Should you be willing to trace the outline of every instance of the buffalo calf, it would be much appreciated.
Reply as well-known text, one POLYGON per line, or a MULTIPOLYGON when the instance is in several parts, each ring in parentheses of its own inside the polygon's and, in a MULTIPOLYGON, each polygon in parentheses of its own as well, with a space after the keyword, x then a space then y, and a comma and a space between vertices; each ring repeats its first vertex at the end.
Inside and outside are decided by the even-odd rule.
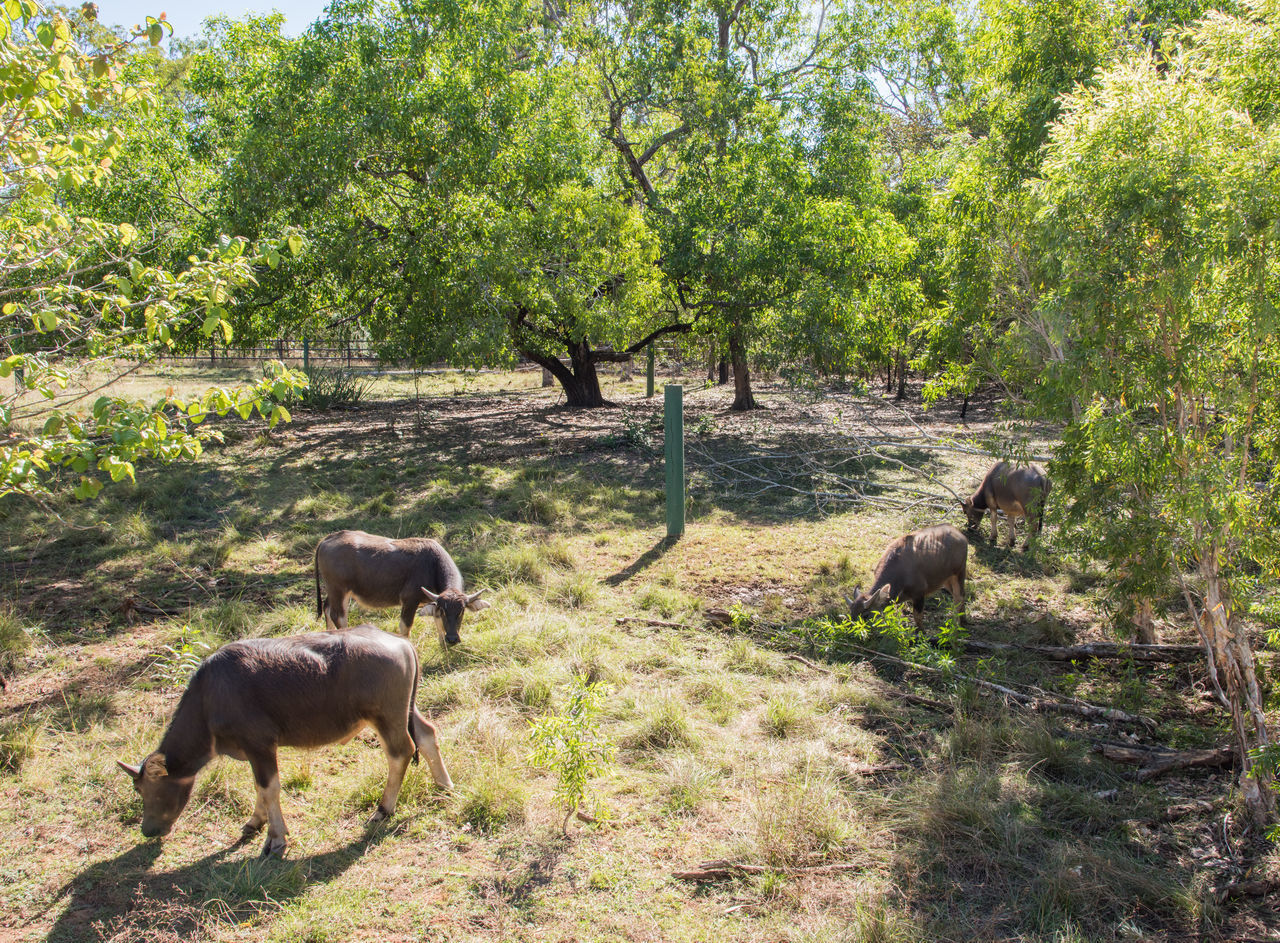
POLYGON ((980 526, 984 512, 990 511, 992 530, 991 543, 998 543, 998 511, 1005 512, 1008 528, 1007 548, 1013 548, 1016 537, 1016 517, 1027 518, 1028 526, 1022 550, 1027 550, 1032 538, 1038 535, 1043 527, 1044 511, 1051 484, 1043 469, 1036 465, 1016 467, 1002 460, 992 467, 971 497, 961 501, 969 529, 976 532, 980 526))
POLYGON ((930 595, 945 588, 951 595, 962 620, 964 612, 968 541, 960 530, 948 524, 934 526, 899 537, 889 544, 874 572, 870 590, 866 594, 855 588, 853 597, 846 597, 852 618, 856 620, 865 613, 883 609, 892 602, 911 602, 917 628, 923 628, 923 601, 930 595))
POLYGON ((395 539, 348 530, 330 534, 320 541, 314 555, 317 615, 324 617, 329 628, 342 629, 347 627, 348 601, 353 598, 368 608, 401 607, 400 632, 407 637, 420 606, 425 615, 435 618, 438 636, 443 644, 454 645, 460 640, 460 628, 465 611, 480 612, 490 604, 480 598, 482 590, 470 595, 464 593, 461 572, 444 548, 436 540, 420 538, 395 539), (322 583, 327 598, 322 597, 322 583))

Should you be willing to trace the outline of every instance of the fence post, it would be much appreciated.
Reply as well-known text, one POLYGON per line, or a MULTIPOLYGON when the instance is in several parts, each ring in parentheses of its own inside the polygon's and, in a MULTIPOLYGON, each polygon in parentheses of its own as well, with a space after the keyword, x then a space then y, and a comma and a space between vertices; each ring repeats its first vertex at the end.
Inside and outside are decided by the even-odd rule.
POLYGON ((309 335, 304 334, 303 341, 303 366, 304 372, 309 371, 310 354, 309 343, 309 335))
POLYGON ((664 418, 664 444, 666 479, 667 534, 669 539, 679 538, 683 533, 685 521, 685 496, 683 416, 683 385, 665 385, 664 418))
POLYGON ((655 384, 655 353, 653 345, 649 344, 647 351, 646 380, 646 398, 651 398, 654 396, 655 384))

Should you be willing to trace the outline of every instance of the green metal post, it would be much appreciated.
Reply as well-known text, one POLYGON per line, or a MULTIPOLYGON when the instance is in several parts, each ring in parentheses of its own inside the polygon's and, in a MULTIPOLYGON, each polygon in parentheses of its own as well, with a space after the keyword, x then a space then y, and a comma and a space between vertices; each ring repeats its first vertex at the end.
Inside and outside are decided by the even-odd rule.
POLYGON ((304 372, 309 370, 309 336, 304 333, 303 342, 303 362, 304 372))
POLYGON ((647 358, 646 379, 646 398, 653 398, 655 387, 654 381, 655 371, 655 352, 652 343, 648 348, 647 358))
POLYGON ((668 538, 678 538, 683 534, 685 522, 685 495, 683 409, 683 386, 678 385, 665 385, 664 418, 664 439, 666 482, 667 528, 668 538))

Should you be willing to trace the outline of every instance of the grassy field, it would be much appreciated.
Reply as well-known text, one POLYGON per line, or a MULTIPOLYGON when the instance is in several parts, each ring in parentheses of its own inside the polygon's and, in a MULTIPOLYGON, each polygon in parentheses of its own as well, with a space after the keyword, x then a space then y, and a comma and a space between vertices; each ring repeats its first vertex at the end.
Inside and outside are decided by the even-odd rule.
MULTIPOLYGON (((224 423, 227 441, 194 465, 148 471, 89 506, 0 505, 1 668, 8 679, 0 728, 0 940, 504 941, 509 940, 795 941, 1272 939, 1278 920, 1269 898, 1220 900, 1214 889, 1241 875, 1239 823, 1227 771, 1192 771, 1143 783, 1090 750, 1099 741, 1199 746, 1226 742, 1226 719, 1207 697, 1201 667, 1050 663, 1016 656, 958 657, 961 673, 1041 687, 1156 717, 1155 732, 1020 711, 974 687, 833 645, 812 620, 841 614, 841 594, 866 581, 886 541, 914 526, 962 515, 932 502, 973 487, 988 460, 923 444, 989 444, 1009 434, 980 403, 961 426, 952 407, 925 413, 870 397, 762 386, 763 411, 733 416, 725 388, 688 390, 689 531, 675 544, 664 541, 660 399, 644 400, 642 380, 608 382, 615 409, 570 413, 534 373, 379 377, 360 409, 297 416, 287 428, 224 423), (418 705, 437 723, 456 791, 435 791, 425 766, 412 768, 394 818, 368 827, 387 767, 371 733, 343 746, 280 755, 291 850, 283 861, 257 859, 260 842, 236 843, 254 797, 247 765, 220 758, 202 774, 190 807, 167 840, 142 839, 139 802, 115 759, 137 762, 157 744, 194 661, 231 638, 317 630, 311 552, 322 535, 346 527, 439 538, 494 606, 464 623, 462 645, 442 654, 429 624, 414 625, 424 675, 418 705), (531 766, 529 723, 563 708, 574 676, 609 686, 599 729, 618 752, 588 796, 600 822, 561 832, 552 771, 531 766), (720 858, 752 870, 699 884, 672 875, 720 858), (897 443, 849 462, 851 434, 897 443), (840 489, 856 479, 872 503, 842 501, 840 489), (707 621, 710 608, 731 609, 731 625, 707 621)), ((1053 528, 1030 555, 977 544, 971 555, 968 633, 973 640, 1057 643, 1103 638, 1097 580, 1055 548, 1053 528)), ((191 369, 132 376, 129 390, 201 386, 233 379, 191 369)), ((930 602, 927 624, 935 631, 949 617, 945 597, 930 602)), ((395 611, 356 614, 394 631, 395 611)), ((1163 641, 1193 641, 1186 626, 1169 625, 1163 641)))

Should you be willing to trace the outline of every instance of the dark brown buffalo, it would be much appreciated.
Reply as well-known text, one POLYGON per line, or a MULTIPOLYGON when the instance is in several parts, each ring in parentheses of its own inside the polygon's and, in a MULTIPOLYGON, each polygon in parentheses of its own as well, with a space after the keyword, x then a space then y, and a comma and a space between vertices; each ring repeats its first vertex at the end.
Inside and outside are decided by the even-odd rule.
POLYGON ((375 729, 389 759, 387 784, 372 820, 377 821, 393 814, 407 765, 423 751, 436 784, 448 790, 453 785, 438 749, 435 728, 414 707, 419 674, 416 651, 409 641, 365 624, 349 631, 242 640, 228 644, 205 659, 191 679, 158 749, 137 766, 120 763, 143 798, 142 833, 149 838, 167 834, 186 806, 198 772, 218 754, 250 762, 257 790, 254 813, 243 828, 246 837, 269 825, 263 856, 284 853, 287 831, 279 804, 278 746, 309 748, 350 740, 366 725, 375 729))
POLYGON ((1002 511, 1007 519, 1009 533, 1006 546, 1011 549, 1016 541, 1016 518, 1023 517, 1028 521, 1027 534, 1022 548, 1026 550, 1032 538, 1039 534, 1043 526, 1045 504, 1051 488, 1051 482, 1043 469, 1036 465, 1016 467, 1002 460, 991 468, 974 494, 962 502, 969 529, 976 532, 980 526, 984 512, 990 511, 992 528, 991 543, 998 543, 998 511, 1002 511))
POLYGON ((346 529, 324 537, 317 546, 314 559, 316 586, 317 614, 324 617, 329 628, 346 629, 349 598, 355 598, 361 605, 371 608, 401 607, 400 632, 408 635, 419 607, 427 617, 435 618, 438 635, 443 644, 457 644, 464 612, 487 609, 489 603, 479 598, 483 590, 470 595, 464 594, 462 574, 450 556, 436 540, 421 538, 394 539, 346 529), (322 598, 321 583, 327 598, 322 598))
POLYGON ((890 543, 874 571, 871 588, 866 594, 855 588, 854 597, 846 597, 852 618, 856 620, 865 613, 883 609, 892 602, 911 602, 916 626, 922 629, 924 600, 930 595, 944 588, 950 592, 961 619, 964 612, 968 541, 960 530, 948 523, 934 526, 899 537, 890 543))

